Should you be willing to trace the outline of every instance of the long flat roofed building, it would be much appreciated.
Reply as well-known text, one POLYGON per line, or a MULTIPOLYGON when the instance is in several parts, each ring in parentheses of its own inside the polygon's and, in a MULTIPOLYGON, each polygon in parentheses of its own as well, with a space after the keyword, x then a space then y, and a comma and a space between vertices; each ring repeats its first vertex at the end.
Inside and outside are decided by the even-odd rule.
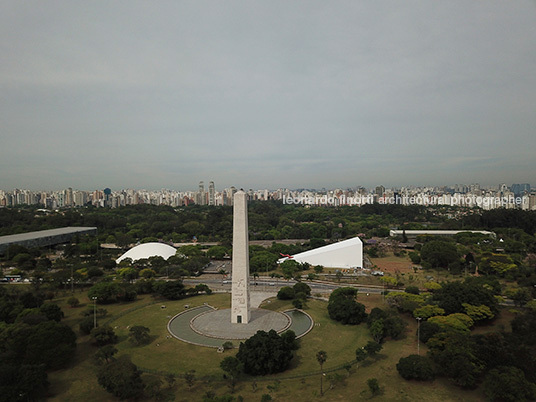
POLYGON ((486 235, 493 237, 497 236, 494 232, 477 230, 390 230, 390 237, 400 236, 404 236, 404 232, 407 237, 416 237, 420 235, 426 235, 449 236, 454 236, 459 233, 474 233, 486 235))
POLYGON ((51 229, 47 230, 30 232, 4 236, 0 236, 0 254, 4 254, 9 246, 17 244, 28 248, 37 247, 44 247, 69 242, 75 235, 97 235, 97 227, 65 227, 63 228, 51 229))

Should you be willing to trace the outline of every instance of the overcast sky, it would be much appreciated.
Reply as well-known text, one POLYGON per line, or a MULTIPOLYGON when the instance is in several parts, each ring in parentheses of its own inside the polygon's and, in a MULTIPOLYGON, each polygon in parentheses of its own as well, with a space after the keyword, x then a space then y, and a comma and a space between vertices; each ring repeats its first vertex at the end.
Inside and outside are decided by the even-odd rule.
POLYGON ((246 188, 278 188, 431 185, 478 182, 484 185, 520 182, 536 183, 536 1, 291 1, 24 1, 0 0, 0 189, 130 188, 194 190, 200 180, 215 181, 217 190, 233 185, 246 188))

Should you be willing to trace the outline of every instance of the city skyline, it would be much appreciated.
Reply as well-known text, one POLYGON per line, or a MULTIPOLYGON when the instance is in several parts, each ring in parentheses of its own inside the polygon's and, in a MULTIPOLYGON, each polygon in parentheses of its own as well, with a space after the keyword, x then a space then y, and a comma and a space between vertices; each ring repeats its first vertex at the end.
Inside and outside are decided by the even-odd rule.
POLYGON ((392 1, 364 2, 343 1, 302 3, 283 1, 172 2, 150 3, 140 1, 81 4, 61 1, 53 3, 4 2, 0 6, 0 45, 4 53, 0 69, 0 115, 2 138, 0 153, 0 189, 48 190, 64 188, 93 189, 97 188, 196 189, 200 177, 210 178, 221 188, 344 188, 356 186, 435 186, 441 183, 480 183, 484 186, 531 182, 535 170, 536 84, 536 6, 532 1, 479 3, 414 1, 407 3, 392 1))
MULTIPOLYGON (((504 183, 493 187, 485 187, 476 182, 469 185, 459 184, 451 186, 386 188, 382 185, 367 189, 363 187, 328 189, 296 189, 280 188, 276 190, 262 189, 245 189, 249 200, 265 201, 272 200, 281 201, 285 204, 336 206, 344 205, 353 206, 375 203, 383 204, 422 205, 426 206, 439 205, 478 207, 485 209, 504 208, 520 208, 526 210, 536 210, 536 193, 529 183, 515 183, 510 186, 504 183)), ((238 189, 234 186, 218 191, 213 180, 209 182, 208 192, 205 188, 204 181, 200 181, 196 191, 188 190, 179 191, 167 189, 152 191, 141 189, 120 189, 114 191, 108 187, 102 190, 87 191, 69 188, 55 191, 33 191, 25 189, 17 189, 10 191, 0 190, 0 208, 21 205, 41 205, 48 209, 80 207, 89 205, 115 208, 128 205, 150 204, 180 207, 193 204, 213 206, 232 205, 232 200, 238 189)))

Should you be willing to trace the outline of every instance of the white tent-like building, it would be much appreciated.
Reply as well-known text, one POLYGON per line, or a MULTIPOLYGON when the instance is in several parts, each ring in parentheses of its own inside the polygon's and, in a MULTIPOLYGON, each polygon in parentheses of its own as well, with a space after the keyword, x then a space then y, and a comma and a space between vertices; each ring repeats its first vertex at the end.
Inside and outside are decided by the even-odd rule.
MULTIPOLYGON (((318 248, 294 255, 292 259, 298 262, 302 263, 306 262, 312 265, 321 265, 325 267, 350 269, 363 267, 363 245, 360 238, 356 237, 350 239, 324 246, 318 248)), ((288 257, 278 260, 279 264, 289 258, 288 257)))
POLYGON ((176 254, 177 250, 173 247, 162 243, 151 242, 138 245, 129 250, 118 258, 115 263, 119 264, 123 259, 130 258, 133 262, 141 259, 147 259, 154 256, 159 256, 166 260, 170 257, 176 254))

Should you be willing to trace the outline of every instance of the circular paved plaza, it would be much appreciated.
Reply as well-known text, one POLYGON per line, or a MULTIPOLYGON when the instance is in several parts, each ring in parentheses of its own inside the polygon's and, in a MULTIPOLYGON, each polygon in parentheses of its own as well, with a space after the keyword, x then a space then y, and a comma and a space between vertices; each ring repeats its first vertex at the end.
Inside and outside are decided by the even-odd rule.
POLYGON ((292 329, 298 338, 306 334, 312 329, 314 324, 312 318, 306 313, 300 310, 293 309, 282 312, 277 312, 261 309, 251 309, 251 319, 249 324, 231 324, 230 309, 217 310, 206 304, 201 306, 189 308, 173 317, 168 323, 168 330, 172 336, 185 342, 201 346, 220 347, 227 341, 245 340, 253 335, 259 330, 268 331, 272 329, 281 332, 292 329))
POLYGON ((224 309, 205 312, 193 318, 190 323, 191 328, 196 332, 205 336, 223 339, 246 339, 254 335, 257 331, 262 330, 267 332, 272 329, 279 333, 287 329, 291 323, 290 317, 285 314, 268 310, 260 309, 250 309, 250 319, 248 324, 236 324, 231 323, 231 309, 224 309))

